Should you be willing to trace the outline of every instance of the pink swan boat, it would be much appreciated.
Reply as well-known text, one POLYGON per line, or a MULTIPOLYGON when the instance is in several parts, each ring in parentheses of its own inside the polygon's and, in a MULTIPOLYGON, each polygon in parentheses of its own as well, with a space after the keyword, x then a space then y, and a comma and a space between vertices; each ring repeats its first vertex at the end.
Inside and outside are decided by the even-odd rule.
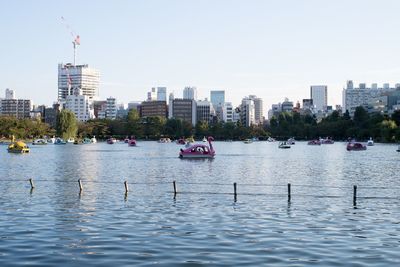
POLYGON ((208 140, 209 146, 202 144, 195 144, 185 149, 181 149, 179 155, 180 158, 188 158, 192 159, 205 158, 213 158, 215 155, 215 151, 213 147, 211 142, 215 140, 211 137, 208 137, 208 140))

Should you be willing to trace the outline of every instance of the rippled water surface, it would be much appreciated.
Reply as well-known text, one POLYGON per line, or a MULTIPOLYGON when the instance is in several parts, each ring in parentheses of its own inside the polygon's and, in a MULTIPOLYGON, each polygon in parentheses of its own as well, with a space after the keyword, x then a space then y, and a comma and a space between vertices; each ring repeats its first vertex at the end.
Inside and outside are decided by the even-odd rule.
POLYGON ((5 145, 0 147, 0 266, 34 265, 39 266, 150 266, 154 265, 169 266, 261 266, 400 266, 400 260, 400 163, 400 155, 394 145, 376 145, 360 152, 347 152, 344 143, 311 147, 300 142, 288 150, 277 149, 278 143, 255 142, 251 144, 215 142, 217 157, 213 160, 182 160, 177 157, 180 146, 173 144, 159 144, 155 142, 139 142, 137 147, 129 147, 125 144, 108 145, 103 143, 87 145, 45 146, 32 146, 29 155, 7 154, 5 145), (358 186, 356 207, 353 204, 353 184, 358 186), (290 202, 287 195, 287 182, 292 184, 290 202), (237 202, 234 201, 233 182, 237 183, 237 202), (178 193, 174 198, 172 180, 176 181, 178 193), (33 178, 35 188, 31 190, 27 178, 33 178), (124 180, 128 181, 129 193, 125 195, 124 180), (78 178, 82 180, 83 192, 79 192, 78 178))

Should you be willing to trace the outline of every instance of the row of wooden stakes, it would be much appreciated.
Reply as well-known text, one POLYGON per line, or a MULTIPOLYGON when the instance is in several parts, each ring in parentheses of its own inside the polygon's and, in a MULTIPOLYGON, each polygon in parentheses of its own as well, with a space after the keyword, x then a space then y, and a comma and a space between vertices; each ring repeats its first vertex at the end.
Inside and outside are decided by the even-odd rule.
MULTIPOLYGON (((356 205, 357 197, 357 185, 354 185, 353 188, 353 203, 354 207, 356 205)), ((237 182, 233 183, 234 192, 233 193, 235 203, 237 200, 237 182)), ((291 185, 289 182, 287 185, 288 196, 288 200, 290 203, 291 199, 291 185)), ((177 191, 176 181, 175 180, 171 183, 173 183, 174 196, 176 196, 178 192, 177 191)), ((125 193, 126 195, 129 191, 129 186, 127 181, 124 181, 125 193)), ((80 178, 78 181, 80 192, 84 191, 83 190, 82 180, 80 178)), ((32 178, 29 179, 29 180, 31 187, 31 189, 35 188, 34 182, 32 178)))

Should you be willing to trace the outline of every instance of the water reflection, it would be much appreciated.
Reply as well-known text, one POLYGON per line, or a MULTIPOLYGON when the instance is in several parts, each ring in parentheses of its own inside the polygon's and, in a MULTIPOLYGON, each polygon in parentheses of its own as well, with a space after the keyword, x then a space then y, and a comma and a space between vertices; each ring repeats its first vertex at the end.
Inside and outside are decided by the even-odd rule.
POLYGON ((347 152, 344 145, 339 143, 329 146, 311 147, 299 142, 289 150, 279 150, 275 144, 261 142, 252 144, 215 142, 217 153, 215 160, 180 160, 177 155, 180 147, 174 144, 158 144, 154 142, 141 142, 135 150, 123 144, 110 145, 104 144, 81 146, 48 146, 32 148, 31 154, 21 157, 0 151, 0 229, 0 263, 5 266, 29 263, 41 266, 99 265, 144 266, 161 263, 167 266, 186 265, 236 265, 307 266, 311 263, 320 266, 356 265, 373 266, 396 266, 400 260, 398 255, 400 230, 397 226, 400 218, 399 201, 397 195, 399 166, 395 146, 379 145, 360 153, 347 152), (33 177, 37 183, 35 189, 28 192, 28 177, 33 177), (352 185, 358 185, 357 202, 352 204, 352 185), (177 180, 179 197, 172 192, 172 180, 177 180), (286 184, 292 182, 291 198, 287 199, 286 184), (132 184, 129 193, 125 193, 124 180, 132 184), (231 194, 234 181, 238 184, 237 195, 231 194), (83 191, 79 193, 78 178, 83 180, 83 191), (280 186, 248 186, 248 184, 272 184, 280 186), (381 199, 367 197, 387 197, 381 199))

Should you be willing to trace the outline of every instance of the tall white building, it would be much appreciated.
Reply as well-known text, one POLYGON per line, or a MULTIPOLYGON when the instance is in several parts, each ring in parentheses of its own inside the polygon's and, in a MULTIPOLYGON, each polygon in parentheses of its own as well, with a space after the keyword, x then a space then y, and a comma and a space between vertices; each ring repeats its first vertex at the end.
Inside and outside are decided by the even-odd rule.
POLYGON ((82 90, 82 95, 88 96, 90 100, 94 100, 98 97, 99 93, 100 74, 97 69, 91 68, 87 65, 77 65, 75 66, 69 63, 64 65, 60 63, 58 66, 58 101, 65 101, 68 95, 72 95, 75 89, 79 89, 82 90))
POLYGON ((225 102, 225 91, 223 90, 213 90, 211 91, 210 92, 210 99, 213 106, 216 107, 219 105, 221 105, 222 106, 225 102))
POLYGON ((15 91, 11 89, 7 88, 5 92, 5 99, 15 99, 15 91))
POLYGON ((233 111, 234 113, 233 107, 231 102, 225 102, 223 105, 223 121, 226 122, 233 122, 233 111))
POLYGON ((315 85, 310 87, 310 97, 312 100, 315 107, 316 111, 325 111, 327 106, 327 86, 325 85, 315 85))
POLYGON ((183 91, 183 99, 186 99, 197 100, 197 88, 195 87, 185 87, 183 91))
POLYGON ((165 87, 157 87, 157 101, 167 101, 167 96, 166 98, 167 92, 167 88, 165 87))
POLYGON ((246 97, 242 99, 242 101, 240 109, 240 116, 241 122, 244 126, 248 127, 255 123, 255 109, 254 102, 251 98, 247 97, 246 97))
POLYGON ((255 119, 255 124, 261 124, 264 122, 263 107, 263 101, 262 99, 255 96, 255 95, 251 95, 250 94, 249 99, 253 100, 254 104, 254 109, 255 115, 254 113, 255 119))
POLYGON ((78 88, 75 88, 72 95, 68 95, 65 100, 65 108, 72 111, 75 115, 77 120, 83 122, 87 121, 94 118, 94 111, 92 105, 92 101, 91 101, 89 96, 85 95, 83 95, 82 90, 78 88))

